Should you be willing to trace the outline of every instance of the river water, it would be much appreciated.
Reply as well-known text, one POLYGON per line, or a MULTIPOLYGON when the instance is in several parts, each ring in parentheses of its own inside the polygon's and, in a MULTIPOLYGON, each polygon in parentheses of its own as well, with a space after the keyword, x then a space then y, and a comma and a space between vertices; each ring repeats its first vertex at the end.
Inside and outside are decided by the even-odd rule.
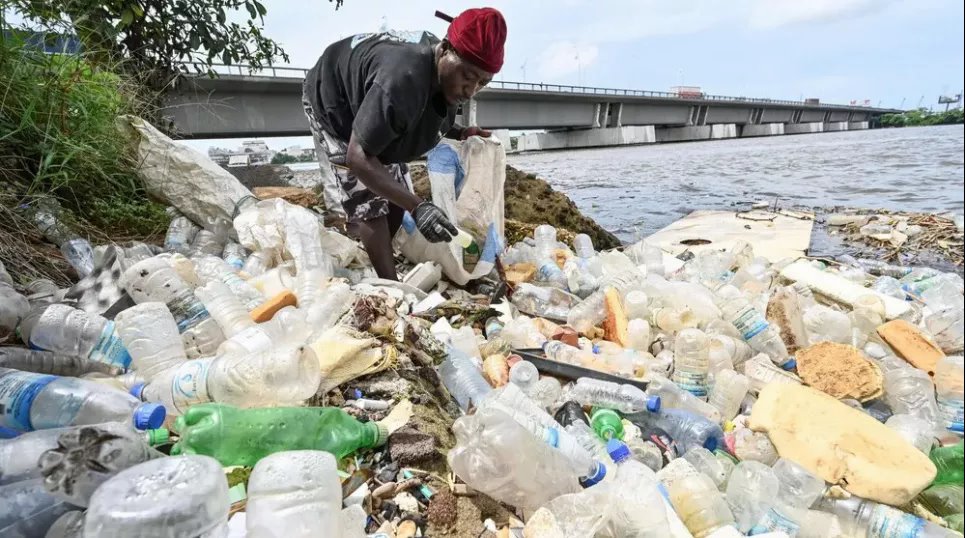
POLYGON ((540 152, 508 157, 510 165, 543 178, 571 198, 582 212, 625 241, 651 233, 697 209, 725 209, 744 206, 750 201, 779 199, 782 206, 828 207, 843 206, 929 212, 963 213, 965 185, 965 130, 962 125, 873 130, 596 149, 540 152))

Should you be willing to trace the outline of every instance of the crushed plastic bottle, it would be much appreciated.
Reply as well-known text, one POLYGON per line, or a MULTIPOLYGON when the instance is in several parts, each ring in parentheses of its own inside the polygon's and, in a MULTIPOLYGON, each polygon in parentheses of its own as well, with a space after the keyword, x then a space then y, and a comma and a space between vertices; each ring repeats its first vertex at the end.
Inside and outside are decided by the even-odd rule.
POLYGON ((728 467, 712 452, 702 447, 695 447, 686 452, 683 456, 694 468, 712 480, 719 491, 725 491, 732 467, 728 467))
POLYGON ((100 374, 110 376, 116 376, 121 374, 122 370, 105 363, 91 361, 84 358, 62 355, 48 351, 11 347, 1 347, 0 352, 0 368, 5 368, 43 374, 72 377, 79 377, 89 374, 100 374))
POLYGON ((131 424, 138 429, 152 429, 160 427, 165 417, 165 407, 155 403, 143 403, 128 394, 97 383, 80 379, 23 372, 0 368, 0 407, 3 411, 0 415, 0 425, 21 432, 60 427, 118 421, 131 424))
POLYGON ((182 214, 174 207, 168 207, 166 211, 171 219, 169 226, 164 239, 164 249, 170 252, 178 252, 183 254, 187 253, 194 238, 201 228, 195 224, 187 217, 182 214))
POLYGON ((780 459, 773 467, 779 486, 777 493, 768 509, 751 530, 751 534, 759 534, 770 532, 783 531, 792 537, 796 536, 799 530, 807 509, 820 497, 825 487, 825 482, 798 465, 787 459, 780 459))
POLYGON ((750 381, 743 375, 732 370, 724 370, 715 375, 715 382, 707 401, 720 412, 721 419, 728 421, 732 420, 738 413, 742 403, 750 387, 750 381))
POLYGON ((27 298, 18 292, 9 284, 5 282, 0 282, 0 340, 14 333, 23 318, 27 315, 31 308, 31 306, 27 298))
POLYGON ((195 289, 194 294, 203 304, 210 315, 218 324, 227 340, 239 333, 256 325, 249 315, 249 311, 229 287, 220 281, 209 280, 207 283, 195 289))
POLYGON ((726 500, 735 518, 737 529, 746 534, 762 519, 776 498, 780 487, 777 475, 771 467, 760 462, 751 460, 744 460, 737 465, 731 475, 726 488, 726 500))
POLYGON ((225 246, 222 258, 231 268, 237 271, 241 270, 247 257, 247 252, 243 246, 238 243, 230 240, 225 246))
POLYGON ((60 245, 61 252, 66 260, 77 273, 80 278, 84 278, 92 273, 94 269, 94 254, 91 244, 86 239, 80 238, 74 238, 66 241, 60 245))
POLYGON ((955 532, 887 505, 856 497, 845 499, 824 498, 818 503, 817 509, 837 515, 845 535, 858 538, 875 538, 881 536, 898 536, 904 538, 953 538, 959 535, 955 532))
POLYGON ((166 538, 172 536, 226 536, 229 507, 228 485, 224 472, 218 462, 208 457, 191 455, 153 459, 122 471, 104 483, 94 492, 85 518, 84 537, 117 536, 148 538, 166 538))
POLYGON ((647 410, 654 412, 660 409, 660 398, 649 396, 642 390, 632 385, 616 383, 589 378, 579 378, 568 394, 569 398, 587 406, 602 407, 613 409, 626 413, 632 413, 647 410))
POLYGON ((606 278, 601 284, 600 288, 585 299, 572 307, 566 318, 567 324, 580 333, 585 333, 589 330, 603 321, 605 317, 605 292, 608 287, 614 288, 623 296, 641 281, 642 275, 636 271, 631 271, 606 278))
POLYGON ((632 458, 632 453, 628 446, 620 441, 611 440, 606 444, 609 455, 616 464, 616 477, 613 483, 612 501, 615 505, 613 510, 611 524, 618 536, 630 536, 644 538, 660 538, 670 535, 670 530, 663 498, 658 488, 659 483, 653 471, 645 465, 632 458))
POLYGON ((916 416, 928 423, 937 426, 939 422, 939 413, 932 381, 926 372, 908 366, 883 371, 884 379, 885 400, 895 414, 908 414, 916 416))
POLYGON ((682 409, 659 409, 655 411, 644 411, 628 415, 624 418, 639 426, 642 430, 659 429, 667 432, 679 448, 679 453, 683 454, 693 448, 701 446, 711 451, 716 450, 718 446, 723 446, 723 432, 719 425, 706 419, 702 416, 682 409))
POLYGON ((299 536, 341 536, 342 491, 335 458, 330 453, 313 450, 296 450, 271 454, 258 461, 251 473, 247 488, 248 498, 246 509, 247 536, 251 538, 283 538, 299 536))
POLYGON ((653 374, 650 378, 647 390, 648 395, 660 397, 660 405, 662 409, 682 409, 702 416, 714 423, 720 424, 722 417, 719 410, 712 405, 698 398, 689 392, 685 391, 662 375, 653 374))
POLYGON ((885 425, 896 431, 910 443, 924 453, 928 454, 935 442, 934 431, 933 427, 916 416, 907 414, 894 414, 886 420, 885 425))
POLYGON ((211 256, 206 256, 195 260, 196 271, 200 279, 205 282, 219 282, 224 284, 235 298, 244 305, 248 311, 254 310, 264 302, 265 298, 260 291, 248 283, 224 260, 211 256))
POLYGON ((131 357, 115 330, 115 323, 96 314, 92 314, 61 304, 52 304, 47 307, 31 331, 30 341, 34 347, 66 355, 86 358, 92 361, 101 362, 126 370, 131 362, 131 357))
POLYGON ((202 454, 213 457, 226 466, 239 465, 251 466, 267 455, 287 450, 323 450, 340 459, 360 449, 382 446, 387 440, 388 432, 385 426, 376 422, 360 422, 339 408, 305 407, 273 407, 242 409, 222 404, 200 404, 191 407, 175 423, 174 429, 180 437, 171 450, 171 454, 202 454))
POLYGON ((556 287, 538 286, 526 283, 519 283, 513 296, 513 304, 523 312, 530 315, 557 320, 565 320, 572 307, 580 301, 578 297, 556 287))
POLYGON ((698 329, 684 329, 677 334, 674 344, 674 370, 672 380, 683 389, 699 398, 706 398, 708 390, 709 356, 709 344, 706 335, 698 329))
POLYGON ((164 372, 177 367, 186 361, 187 357, 175 318, 164 304, 159 302, 145 302, 133 306, 119 313, 115 318, 118 334, 131 355, 131 369, 137 372, 146 381, 151 381, 164 372))
POLYGON ((472 406, 478 406, 482 401, 492 390, 491 386, 486 381, 479 369, 468 355, 454 349, 450 347, 448 359, 438 366, 438 373, 446 388, 455 399, 459 406, 465 411, 472 406))

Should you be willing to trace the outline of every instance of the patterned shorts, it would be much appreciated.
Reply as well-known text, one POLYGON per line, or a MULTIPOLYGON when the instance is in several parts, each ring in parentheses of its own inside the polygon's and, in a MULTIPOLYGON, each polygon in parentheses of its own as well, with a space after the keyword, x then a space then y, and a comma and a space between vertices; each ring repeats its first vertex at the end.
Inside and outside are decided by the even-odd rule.
MULTIPOLYGON (((388 215, 390 202, 367 189, 349 169, 346 165, 347 142, 339 139, 322 129, 317 121, 312 107, 307 98, 303 95, 302 103, 308 119, 320 165, 323 170, 322 189, 323 198, 329 211, 344 216, 349 223, 372 220, 388 215), (331 177, 324 173, 327 166, 331 169, 331 177)), ((413 187, 407 163, 385 165, 391 177, 412 193, 413 187)))

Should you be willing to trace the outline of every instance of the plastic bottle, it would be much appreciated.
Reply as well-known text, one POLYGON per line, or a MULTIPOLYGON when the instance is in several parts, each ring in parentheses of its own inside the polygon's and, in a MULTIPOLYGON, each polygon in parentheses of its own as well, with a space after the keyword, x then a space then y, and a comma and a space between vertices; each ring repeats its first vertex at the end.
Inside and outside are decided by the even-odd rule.
POLYGON ((554 257, 544 256, 538 259, 536 263, 537 267, 537 271, 535 277, 535 281, 544 285, 559 288, 564 290, 568 289, 568 278, 565 272, 558 265, 554 257))
POLYGON ((746 460, 738 463, 731 475, 726 488, 726 500, 736 521, 737 529, 746 534, 762 519, 777 497, 779 488, 778 477, 774 470, 768 465, 753 460, 746 460))
POLYGON ((673 461, 662 470, 660 476, 675 511, 695 538, 704 538, 725 527, 734 525, 734 520, 727 503, 710 478, 694 469, 687 461, 681 458, 673 461))
POLYGON ((571 346, 561 341, 553 340, 548 340, 542 346, 547 359, 563 363, 578 365, 584 365, 593 361, 593 353, 571 346))
POLYGON ((459 406, 466 412, 471 406, 478 406, 481 402, 492 390, 491 386, 486 381, 479 369, 469 356, 450 347, 448 358, 438 366, 438 373, 446 388, 455 399, 459 406))
POLYGON ((227 536, 227 523, 230 504, 227 481, 223 469, 215 460, 202 456, 180 456, 154 459, 122 471, 100 486, 92 497, 86 516, 84 530, 84 537, 117 536, 151 538, 178 536, 227 536))
POLYGON ((934 386, 931 379, 926 372, 913 367, 906 367, 883 371, 885 399, 895 414, 910 414, 916 416, 930 424, 937 426, 941 420, 935 398, 934 386))
POLYGON ((251 538, 283 538, 299 536, 341 536, 341 522, 342 494, 336 460, 330 453, 313 450, 296 450, 272 454, 258 461, 251 473, 247 488, 248 498, 246 509, 247 536, 251 538))
POLYGON ((816 508, 836 515, 846 536, 857 538, 874 538, 888 536, 894 536, 904 538, 953 538, 959 535, 955 532, 887 505, 856 497, 845 499, 823 498, 816 508))
POLYGON ((199 227, 173 207, 166 208, 168 214, 172 219, 169 225, 164 241, 164 249, 170 252, 174 252, 187 253, 194 238, 200 229, 199 227))
POLYGON ((787 350, 776 328, 769 324, 764 316, 745 298, 743 294, 731 286, 727 286, 719 291, 720 307, 724 319, 729 320, 740 333, 745 342, 754 350, 768 355, 774 363, 781 365, 788 361, 787 350))
POLYGON ((705 334, 698 329, 684 329, 677 334, 674 345, 675 362, 672 380, 683 389, 699 398, 707 397, 709 364, 708 355, 708 340, 705 334))
POLYGON ((70 430, 70 428, 55 428, 24 433, 12 439, 0 441, 0 486, 40 477, 41 473, 38 461, 42 453, 57 446, 57 440, 62 433, 70 430))
POLYGON ((777 366, 771 361, 769 356, 761 354, 746 361, 743 365, 744 374, 750 382, 751 392, 756 394, 765 386, 770 383, 801 384, 801 382, 796 376, 777 366))
POLYGON ((669 333, 674 333, 689 328, 695 328, 698 324, 698 320, 691 310, 685 307, 655 307, 650 312, 650 318, 649 320, 651 325, 669 333))
POLYGON ((825 487, 825 482, 798 465, 787 459, 780 459, 773 467, 779 486, 777 494, 768 510, 764 514, 763 518, 756 523, 751 532, 757 534, 768 532, 783 531, 793 538, 797 534, 807 510, 821 495, 825 487))
POLYGON ((535 365, 531 361, 521 360, 511 366, 509 372, 509 382, 516 385, 525 392, 529 392, 539 379, 539 373, 535 365))
POLYGON ((614 409, 624 413, 631 413, 651 409, 656 412, 660 407, 659 397, 649 396, 642 390, 632 385, 621 384, 584 377, 579 379, 569 392, 569 398, 584 405, 614 409))
POLYGON ((201 280, 205 282, 222 282, 249 312, 261 305, 266 300, 261 292, 241 278, 235 270, 222 259, 211 256, 206 256, 195 260, 196 270, 201 280))
MULTIPOLYGON (((923 318, 925 326, 941 349, 947 353, 961 353, 965 344, 965 311, 961 304, 932 313, 923 318)), ((961 302, 961 295, 957 298, 961 302)))
POLYGON ((77 425, 119 421, 132 424, 138 429, 159 428, 164 419, 165 413, 163 405, 144 403, 129 395, 94 382, 73 378, 30 373, 7 369, 0 369, 0 404, 4 410, 0 417, 0 425, 20 432, 77 425))
POLYGON ((610 409, 604 408, 599 408, 594 410, 591 416, 591 425, 594 431, 602 440, 607 441, 611 439, 615 439, 622 440, 624 435, 622 420, 619 414, 610 409))
POLYGON ((755 461, 770 466, 774 464, 779 458, 776 448, 770 441, 766 433, 756 432, 746 428, 742 428, 734 431, 734 446, 733 451, 735 455, 743 461, 755 461))
POLYGON ((541 255, 546 255, 557 247, 557 230, 551 225, 544 224, 537 226, 534 230, 533 234, 536 250, 541 252, 541 255))
POLYGON ((188 360, 177 367, 167 370, 146 385, 134 387, 130 392, 143 400, 161 402, 173 413, 183 414, 191 405, 207 402, 215 402, 244 407, 253 407, 277 405, 298 405, 312 397, 318 390, 321 379, 321 372, 316 354, 307 346, 282 346, 247 356, 229 355, 210 358, 188 360))
POLYGON ((574 251, 577 256, 584 259, 588 259, 596 255, 592 240, 588 235, 580 233, 576 235, 573 240, 574 251))
POLYGON ((631 457, 632 453, 628 445, 616 440, 610 440, 607 444, 608 453, 617 466, 612 499, 613 504, 612 525, 618 536, 629 536, 641 538, 662 538, 671 534, 663 498, 658 488, 659 484, 655 474, 650 468, 631 457))
POLYGON ((193 358, 212 355, 224 338, 222 331, 189 287, 161 257, 154 257, 139 262, 127 269, 121 276, 121 285, 136 303, 155 301, 165 303, 175 318, 188 357, 193 358))
POLYGON ((649 311, 649 298, 645 292, 641 290, 631 290, 625 295, 624 305, 628 319, 647 319, 649 311))
POLYGON ((893 297, 901 300, 905 300, 906 294, 902 287, 901 282, 895 278, 888 276, 881 276, 875 280, 870 289, 891 297, 893 297))
POLYGON ((231 268, 237 271, 242 269, 247 255, 245 248, 237 242, 229 241, 225 246, 223 253, 222 258, 231 268))
POLYGON ((72 377, 78 377, 91 373, 98 373, 108 375, 119 375, 122 371, 105 363, 91 361, 78 357, 62 355, 47 351, 12 347, 1 347, 0 352, 0 368, 6 368, 30 372, 72 377))
MULTIPOLYGON (((564 431, 571 437, 588 453, 598 461, 606 463, 610 458, 606 448, 606 444, 588 424, 578 420, 564 426, 564 431)), ((612 475, 607 475, 612 478, 612 475)))
POLYGON ((83 535, 84 517, 85 513, 79 510, 71 510, 62 514, 49 528, 44 538, 81 538, 83 535))
POLYGON ((726 421, 732 420, 738 413, 741 405, 750 387, 750 381, 743 375, 732 370, 723 370, 716 374, 714 386, 710 391, 708 402, 720 412, 720 417, 726 421))
POLYGON ((894 414, 886 420, 885 425, 896 431, 910 443, 924 453, 928 454, 935 442, 934 431, 933 427, 916 416, 907 414, 894 414))
POLYGON ((631 271, 605 278, 598 290, 579 303, 573 306, 566 318, 567 324, 579 332, 584 333, 603 321, 605 317, 605 294, 606 288, 611 287, 615 288, 621 296, 625 295, 629 290, 641 281, 642 275, 636 271, 631 271))
POLYGON ((61 304, 52 304, 47 307, 31 331, 30 342, 37 348, 67 355, 80 357, 124 369, 130 365, 131 356, 116 332, 114 323, 96 314, 92 314, 61 304))
POLYGON ((0 518, 0 533, 6 537, 26 537, 43 536, 55 521, 64 513, 72 509, 71 505, 54 497, 44 490, 41 479, 32 479, 0 486, 0 518))
POLYGON ((561 495, 579 491, 577 472, 562 453, 536 438, 503 412, 494 408, 484 407, 474 414, 458 418, 451 428, 458 443, 447 455, 450 468, 469 486, 488 495, 497 501, 532 510, 561 495))
POLYGON ((847 263, 858 266, 865 271, 873 275, 880 276, 887 276, 899 279, 911 273, 912 269, 911 267, 889 264, 880 260, 869 259, 863 258, 855 259, 848 256, 847 263))
POLYGON ((207 255, 221 257, 223 253, 226 237, 222 233, 205 229, 201 229, 196 234, 191 244, 189 252, 191 257, 207 255))
POLYGON ((273 267, 274 253, 270 250, 259 250, 251 253, 247 258, 241 270, 250 277, 254 277, 262 275, 273 267))
POLYGON ((542 408, 547 409, 552 408, 562 395, 562 387, 560 383, 556 378, 547 376, 539 379, 529 392, 527 393, 533 401, 537 402, 542 408))
POLYGON ((145 302, 133 306, 117 314, 115 318, 118 333, 131 355, 130 367, 148 382, 152 381, 162 373, 183 364, 187 358, 175 319, 165 305, 159 302, 145 302))
POLYGON ((0 340, 14 333, 21 321, 28 313, 31 309, 31 305, 26 297, 19 293, 10 285, 5 282, 0 282, 0 340))
POLYGON ((650 380, 646 393, 651 396, 658 396, 661 401, 661 409, 680 409, 689 411, 700 415, 712 422, 719 424, 722 418, 719 410, 713 406, 681 388, 663 376, 654 374, 650 376, 650 380))
POLYGON ((93 250, 90 244, 86 239, 80 238, 73 238, 60 245, 61 252, 66 260, 75 270, 81 279, 87 276, 94 270, 94 257, 93 250))
POLYGON ((733 471, 733 467, 726 467, 714 453, 702 447, 694 447, 685 453, 682 457, 686 460, 697 470, 712 480, 718 490, 723 491, 725 490, 729 477, 729 471, 733 471))
POLYGON ((513 304, 521 311, 530 315, 557 320, 565 320, 571 308, 579 302, 579 298, 559 288, 539 286, 526 283, 520 283, 513 295, 513 304))
POLYGON ((229 338, 257 324, 251 318, 248 310, 235 294, 223 282, 210 280, 207 283, 195 289, 194 294, 204 305, 209 314, 219 325, 225 337, 229 338))
POLYGON ((712 451, 723 445, 723 432, 718 424, 714 423, 699 415, 680 409, 659 409, 655 411, 644 411, 624 417, 644 430, 660 429, 668 433, 680 449, 681 454, 685 453, 692 448, 700 446, 712 451))
POLYGON ((386 442, 388 433, 384 425, 374 422, 360 422, 339 408, 319 407, 279 407, 243 409, 223 404, 208 403, 193 406, 175 422, 174 430, 181 436, 171 450, 171 454, 201 454, 212 456, 226 466, 239 465, 250 466, 269 454, 290 450, 323 450, 340 459, 360 449, 378 447, 386 442))
POLYGON ((937 447, 931 450, 929 457, 935 465, 937 469, 937 473, 932 485, 951 484, 955 484, 962 485, 965 474, 965 468, 963 468, 963 442, 959 441, 957 444, 943 447, 937 447))
POLYGON ((57 437, 56 445, 40 455, 38 464, 44 477, 44 486, 53 495, 76 506, 87 507, 91 496, 98 487, 120 471, 151 459, 165 457, 162 453, 152 448, 144 434, 135 432, 125 425, 117 422, 69 429, 57 437))

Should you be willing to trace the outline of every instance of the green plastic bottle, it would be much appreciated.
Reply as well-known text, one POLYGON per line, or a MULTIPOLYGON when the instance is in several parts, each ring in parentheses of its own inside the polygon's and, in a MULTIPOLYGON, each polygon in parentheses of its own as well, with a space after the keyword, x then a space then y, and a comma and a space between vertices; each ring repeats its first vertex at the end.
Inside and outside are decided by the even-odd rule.
POLYGON ((949 484, 962 484, 965 477, 965 469, 962 468, 965 463, 965 456, 963 456, 963 440, 958 443, 951 446, 935 448, 930 452, 929 457, 935 465, 938 471, 932 485, 949 484))
POLYGON ((612 409, 600 408, 593 410, 591 417, 591 425, 599 437, 605 441, 612 439, 617 439, 622 440, 624 435, 624 430, 621 416, 612 409))
POLYGON ((238 465, 251 466, 264 457, 275 452, 306 449, 327 451, 340 459, 360 449, 380 446, 386 442, 388 433, 384 425, 373 422, 362 423, 338 408, 285 407, 241 409, 226 404, 206 403, 190 407, 185 414, 177 419, 174 428, 181 438, 172 448, 171 454, 199 454, 213 457, 226 466, 238 465))

